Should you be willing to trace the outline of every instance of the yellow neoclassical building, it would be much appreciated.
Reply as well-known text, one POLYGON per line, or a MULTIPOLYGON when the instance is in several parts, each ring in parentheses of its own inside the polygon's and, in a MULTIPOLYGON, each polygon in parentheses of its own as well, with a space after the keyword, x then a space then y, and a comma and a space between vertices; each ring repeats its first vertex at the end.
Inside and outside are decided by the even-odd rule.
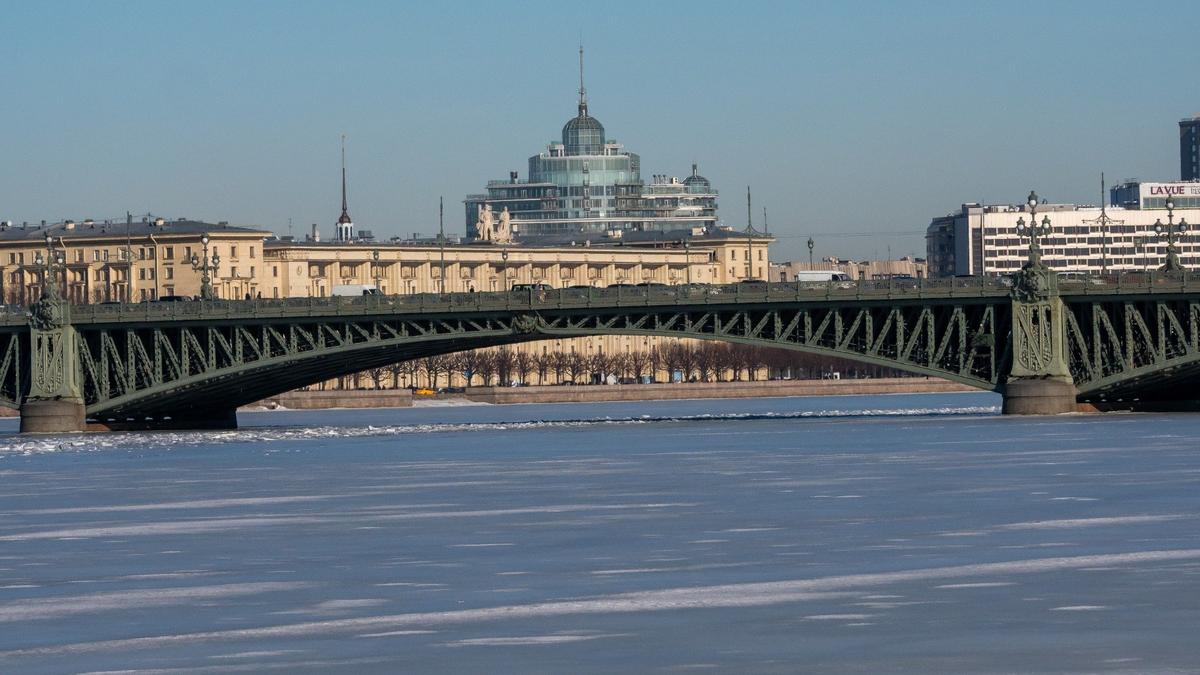
POLYGON ((666 284, 703 283, 732 283, 751 277, 766 281, 769 270, 767 251, 771 238, 763 235, 749 237, 734 231, 724 231, 697 235, 687 239, 651 238, 578 245, 532 246, 483 242, 439 245, 435 243, 311 241, 268 240, 264 243, 267 266, 258 280, 264 297, 322 297, 332 295, 336 286, 372 286, 384 294, 483 292, 502 291, 516 284, 542 283, 558 289, 574 286, 604 287, 615 284, 661 283, 666 284))
POLYGON ((554 246, 533 246, 479 242, 445 244, 357 241, 316 242, 275 238, 269 230, 195 221, 146 218, 121 222, 72 221, 43 225, 0 223, 0 297, 5 305, 25 305, 37 298, 45 268, 44 259, 52 253, 65 269, 61 292, 74 303, 154 301, 164 296, 199 297, 204 264, 207 259, 214 295, 223 299, 309 297, 331 296, 338 285, 376 286, 384 294, 501 291, 516 284, 543 283, 555 288, 647 283, 731 283, 750 278, 767 280, 770 237, 726 230, 698 233, 685 239, 653 236, 554 246))
MULTIPOLYGON (((263 229, 193 221, 146 218, 115 223, 88 220, 41 225, 0 223, 0 299, 11 308, 28 305, 39 296, 48 253, 59 259, 66 274, 58 277, 62 294, 76 304, 154 301, 165 296, 200 297, 204 263, 207 259, 214 296, 220 299, 328 297, 341 285, 343 291, 375 286, 383 294, 488 292, 536 282, 556 288, 647 283, 734 283, 750 278, 767 280, 769 236, 726 230, 694 232, 684 240, 654 233, 556 246, 534 246, 480 242, 446 244, 401 242, 345 241, 322 242, 282 239, 263 229)), ((530 356, 549 353, 591 355, 642 352, 661 346, 665 341, 657 337, 607 336, 550 340, 511 347, 530 356)))
POLYGON ((66 275, 58 277, 63 295, 76 304, 152 301, 164 296, 199 297, 203 262, 207 253, 215 293, 222 298, 242 298, 259 293, 264 270, 264 239, 272 235, 266 230, 184 220, 145 219, 134 222, 69 221, 47 225, 0 223, 0 302, 9 305, 27 305, 39 296, 47 256, 55 255, 66 275))

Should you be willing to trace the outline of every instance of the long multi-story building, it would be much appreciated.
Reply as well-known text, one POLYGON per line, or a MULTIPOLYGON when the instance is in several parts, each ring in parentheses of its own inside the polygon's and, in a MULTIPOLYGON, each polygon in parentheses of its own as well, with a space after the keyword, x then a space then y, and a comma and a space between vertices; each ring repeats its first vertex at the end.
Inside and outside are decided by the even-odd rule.
POLYGON ((66 275, 57 275, 61 293, 73 303, 130 302, 152 301, 164 296, 199 296, 201 283, 201 260, 207 255, 210 260, 210 275, 215 293, 222 298, 241 298, 260 295, 265 274, 263 240, 272 233, 265 230, 182 219, 172 220, 147 217, 135 222, 131 217, 122 222, 87 220, 35 225, 0 222, 0 305, 27 305, 39 297, 49 254, 60 260, 66 275))
MULTIPOLYGON (((1167 236, 1156 231, 1156 222, 1168 223, 1165 201, 1169 194, 1175 201, 1174 222, 1200 223, 1200 182, 1163 183, 1135 182, 1114 187, 1110 193, 1111 204, 1099 207, 1069 204, 1042 204, 1037 210, 1039 220, 1049 217, 1051 232, 1041 240, 1042 259, 1052 269, 1062 272, 1094 273, 1156 269, 1166 262, 1167 236)), ((1026 262, 1028 239, 1018 235, 1017 220, 1030 221, 1030 215, 1025 205, 987 205, 966 202, 955 212, 932 220, 926 234, 929 276, 979 275, 1007 274, 1017 271, 1026 262)), ((1200 242, 1194 234, 1186 233, 1177 237, 1181 263, 1186 267, 1200 267, 1200 242)))
POLYGON ((583 81, 582 49, 580 53, 580 84, 577 114, 562 127, 561 140, 552 141, 543 152, 528 158, 528 178, 521 179, 517 171, 510 172, 507 180, 489 181, 485 193, 469 195, 464 200, 467 237, 486 238, 479 225, 506 212, 514 237, 524 240, 578 233, 600 233, 623 230, 664 231, 717 226, 717 192, 693 163, 691 175, 683 179, 655 174, 648 183, 642 179, 640 155, 625 150, 622 144, 607 136, 603 124, 590 114, 583 81))

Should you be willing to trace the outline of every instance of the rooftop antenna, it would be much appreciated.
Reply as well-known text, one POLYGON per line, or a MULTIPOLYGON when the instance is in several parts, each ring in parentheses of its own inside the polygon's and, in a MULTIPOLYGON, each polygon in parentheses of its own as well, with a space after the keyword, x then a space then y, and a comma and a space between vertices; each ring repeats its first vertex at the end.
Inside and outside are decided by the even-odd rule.
POLYGON ((584 84, 584 51, 581 43, 579 49, 579 72, 580 76, 579 97, 579 117, 588 117, 586 91, 584 84))

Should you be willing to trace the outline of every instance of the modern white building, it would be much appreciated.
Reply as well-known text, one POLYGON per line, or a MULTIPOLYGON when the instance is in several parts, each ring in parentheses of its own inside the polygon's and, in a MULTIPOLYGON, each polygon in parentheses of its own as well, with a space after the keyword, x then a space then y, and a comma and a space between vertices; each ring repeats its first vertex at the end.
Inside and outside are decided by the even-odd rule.
MULTIPOLYGON (((1200 268, 1200 182, 1181 183, 1129 183, 1112 189, 1112 201, 1125 204, 1104 207, 1068 204, 1043 204, 1037 208, 1037 219, 1050 218, 1050 233, 1041 239, 1042 259, 1050 268, 1062 272, 1094 273, 1156 269, 1166 262, 1167 236, 1156 232, 1155 225, 1160 220, 1165 226, 1169 217, 1164 205, 1167 194, 1175 199, 1174 224, 1186 220, 1189 230, 1175 239, 1184 267, 1200 268)), ((958 211, 932 220, 926 235, 929 276, 980 275, 1008 274, 1017 271, 1026 262, 1029 239, 1018 235, 1017 220, 1030 221, 1026 205, 987 205, 964 203, 958 211)))

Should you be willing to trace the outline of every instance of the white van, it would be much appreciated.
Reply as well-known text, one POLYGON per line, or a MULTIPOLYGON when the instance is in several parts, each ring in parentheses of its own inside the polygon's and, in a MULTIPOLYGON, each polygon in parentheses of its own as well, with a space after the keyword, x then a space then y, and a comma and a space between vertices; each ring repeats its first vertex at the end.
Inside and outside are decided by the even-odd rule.
POLYGON ((795 281, 800 282, 818 282, 841 281, 850 281, 850 276, 842 272, 830 270, 803 270, 795 272, 795 281))
POLYGON ((331 296, 354 297, 369 295, 379 295, 379 291, 374 285, 368 284, 347 284, 343 285, 336 285, 332 287, 331 296))

